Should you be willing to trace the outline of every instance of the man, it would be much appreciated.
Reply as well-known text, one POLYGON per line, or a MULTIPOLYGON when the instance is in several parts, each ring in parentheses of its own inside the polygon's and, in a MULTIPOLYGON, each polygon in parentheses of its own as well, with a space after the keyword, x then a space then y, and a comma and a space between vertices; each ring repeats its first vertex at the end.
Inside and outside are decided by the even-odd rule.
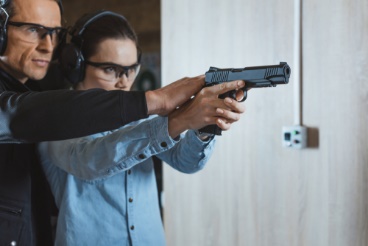
MULTIPOLYGON (((0 243, 6 245, 52 245, 52 240, 49 217, 49 209, 50 193, 38 160, 34 143, 49 140, 58 140, 77 137, 117 128, 132 121, 144 118, 151 114, 165 115, 186 101, 203 87, 204 83, 203 76, 183 79, 163 88, 145 93, 141 92, 134 92, 91 90, 81 92, 67 90, 47 92, 34 92, 25 85, 28 79, 38 80, 44 77, 48 68, 55 48, 59 44, 58 35, 63 31, 60 27, 61 17, 61 3, 54 0, 2 0, 0 11, 0 144, 0 201, 0 243)), ((229 86, 235 85, 229 82, 229 86)))

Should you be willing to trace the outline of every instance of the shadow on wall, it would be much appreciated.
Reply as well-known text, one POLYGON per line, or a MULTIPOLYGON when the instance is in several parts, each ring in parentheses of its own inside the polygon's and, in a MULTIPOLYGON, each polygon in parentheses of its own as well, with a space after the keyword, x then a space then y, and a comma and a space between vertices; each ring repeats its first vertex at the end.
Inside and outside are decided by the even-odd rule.
POLYGON ((319 129, 315 127, 307 127, 307 132, 308 138, 307 147, 310 148, 318 148, 319 146, 319 129))
POLYGON ((139 73, 132 87, 132 90, 138 90, 142 91, 153 90, 158 88, 161 87, 161 68, 160 53, 158 52, 151 52, 149 53, 143 53, 142 55, 141 68, 139 73))

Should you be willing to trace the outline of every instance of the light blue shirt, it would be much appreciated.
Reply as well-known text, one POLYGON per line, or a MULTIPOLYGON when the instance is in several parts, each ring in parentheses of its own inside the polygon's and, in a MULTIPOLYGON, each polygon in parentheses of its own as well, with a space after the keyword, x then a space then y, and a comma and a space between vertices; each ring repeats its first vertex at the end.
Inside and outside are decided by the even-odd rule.
POLYGON ((44 142, 39 145, 40 154, 44 169, 56 201, 59 211, 55 245, 65 246, 84 245, 133 245, 156 246, 165 245, 165 236, 160 214, 156 182, 151 155, 155 155, 175 169, 185 173, 193 173, 203 168, 213 150, 215 139, 205 142, 200 140, 193 131, 188 131, 175 140, 168 135, 168 123, 166 117, 154 117, 149 119, 132 123, 117 130, 91 135, 86 137, 62 141, 44 142))

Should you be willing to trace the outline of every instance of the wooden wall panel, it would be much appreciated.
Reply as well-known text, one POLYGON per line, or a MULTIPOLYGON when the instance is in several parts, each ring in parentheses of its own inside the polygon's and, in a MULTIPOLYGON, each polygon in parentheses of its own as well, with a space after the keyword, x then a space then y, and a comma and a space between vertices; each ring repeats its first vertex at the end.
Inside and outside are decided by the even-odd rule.
MULTIPOLYGON (((363 0, 316 1, 311 0, 303 2, 303 124, 318 131, 318 146, 302 150, 284 149, 281 144, 281 126, 293 124, 293 81, 288 85, 250 91, 246 104, 247 112, 233 128, 217 140, 216 152, 204 170, 194 175, 181 174, 168 167, 164 169, 165 208, 164 214, 168 245, 222 245, 285 246, 368 245, 368 156, 367 152, 368 142, 368 49, 367 45, 368 13, 367 3, 363 0)), ((268 1, 264 0, 194 1, 170 1, 162 0, 162 76, 164 85, 184 76, 193 76, 206 72, 209 66, 236 67, 277 63, 284 60, 293 66, 293 0, 268 1)))
POLYGON ((160 52, 160 46, 160 0, 151 0, 147 1, 143 0, 106 0, 102 1, 96 0, 93 1, 89 0, 80 0, 76 1, 68 0, 63 0, 63 4, 65 11, 64 17, 67 22, 67 25, 71 25, 83 14, 102 9, 116 12, 125 16, 132 25, 138 35, 140 43, 144 52, 160 52))
POLYGON ((310 84, 305 89, 305 97, 310 99, 312 103, 306 103, 305 118, 310 124, 319 125, 321 147, 320 154, 329 169, 328 176, 328 183, 329 191, 326 195, 329 208, 328 226, 329 240, 329 245, 368 245, 368 237, 367 190, 368 185, 367 166, 367 142, 368 132, 367 121, 368 111, 367 107, 368 77, 367 69, 368 53, 368 36, 366 30, 368 26, 367 11, 368 4, 364 1, 339 1, 331 5, 315 1, 309 1, 305 4, 309 14, 306 22, 305 39, 305 60, 309 67, 305 69, 305 80, 310 84), (319 76, 311 71, 316 70, 316 69, 324 72, 319 76), (316 25, 320 31, 316 32, 316 25), (317 108, 318 103, 322 106, 317 108))

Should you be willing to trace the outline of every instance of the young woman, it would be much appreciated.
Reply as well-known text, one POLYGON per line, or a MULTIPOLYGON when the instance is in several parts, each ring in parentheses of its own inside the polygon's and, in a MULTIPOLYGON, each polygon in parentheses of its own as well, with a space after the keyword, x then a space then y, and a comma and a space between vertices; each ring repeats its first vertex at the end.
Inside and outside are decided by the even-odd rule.
MULTIPOLYGON (((215 136, 201 135, 196 130, 210 124, 216 124, 224 130, 229 129, 232 123, 238 120, 245 107, 241 104, 229 98, 222 100, 217 96, 229 90, 240 88, 242 82, 231 82, 225 87, 215 86, 205 88, 190 101, 165 117, 158 116, 132 123, 119 129, 70 140, 43 143, 39 146, 43 166, 59 209, 56 238, 56 245, 165 245, 165 238, 160 213, 152 156, 156 156, 180 172, 193 173, 203 168, 211 154, 215 143, 215 136)), ((106 11, 92 14, 79 20, 72 30, 74 48, 80 49, 83 62, 81 79, 73 87, 78 90, 130 90, 140 66, 140 54, 136 35, 124 17, 111 12, 106 11)))

